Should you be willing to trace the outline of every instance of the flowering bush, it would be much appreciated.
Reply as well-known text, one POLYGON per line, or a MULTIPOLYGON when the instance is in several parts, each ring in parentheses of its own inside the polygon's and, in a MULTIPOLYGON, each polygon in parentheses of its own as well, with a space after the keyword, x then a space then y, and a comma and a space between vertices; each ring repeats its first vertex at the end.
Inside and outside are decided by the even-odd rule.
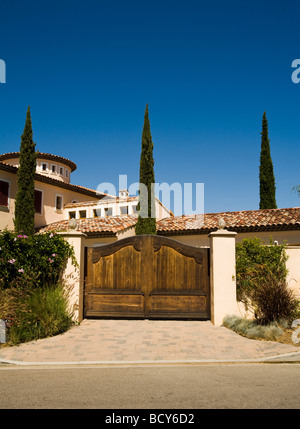
POLYGON ((57 334, 63 332, 72 325, 72 315, 68 309, 68 290, 61 278, 67 261, 70 257, 73 264, 78 267, 73 248, 64 240, 62 236, 51 233, 32 235, 34 236, 18 235, 8 231, 2 231, 0 235, 0 319, 8 319, 12 321, 8 331, 9 342, 14 344, 57 334))
POLYGON ((17 235, 8 231, 4 231, 0 233, 0 289, 4 289, 22 285, 22 287, 43 287, 52 284, 56 284, 60 277, 69 257, 74 265, 77 265, 74 254, 73 248, 59 235, 51 233, 33 235, 28 237, 25 235, 17 235))

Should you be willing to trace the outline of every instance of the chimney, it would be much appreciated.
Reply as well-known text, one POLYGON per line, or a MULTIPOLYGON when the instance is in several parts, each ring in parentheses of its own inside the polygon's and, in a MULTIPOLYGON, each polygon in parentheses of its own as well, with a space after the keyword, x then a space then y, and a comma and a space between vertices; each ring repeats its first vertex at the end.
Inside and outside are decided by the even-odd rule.
POLYGON ((129 191, 125 189, 121 189, 123 190, 119 190, 119 199, 122 200, 127 200, 129 196, 129 191))

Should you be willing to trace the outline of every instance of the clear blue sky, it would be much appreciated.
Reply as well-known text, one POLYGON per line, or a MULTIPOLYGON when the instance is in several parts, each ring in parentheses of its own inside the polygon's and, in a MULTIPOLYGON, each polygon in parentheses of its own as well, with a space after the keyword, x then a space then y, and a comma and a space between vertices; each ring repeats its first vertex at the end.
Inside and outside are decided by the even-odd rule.
POLYGON ((0 0, 0 58, 6 62, 7 84, 0 84, 0 153, 18 151, 24 126, 27 106, 31 106, 34 139, 38 150, 70 158, 79 167, 72 175, 72 183, 96 189, 100 182, 111 182, 118 188, 119 174, 128 174, 128 184, 138 181, 142 131, 145 107, 148 102, 152 137, 154 143, 155 177, 157 182, 204 183, 204 212, 214 212, 259 209, 259 163, 262 114, 266 110, 269 127, 269 135, 277 190, 276 195, 278 207, 300 206, 300 200, 291 188, 299 183, 300 135, 300 85, 292 82, 292 61, 300 57, 299 0, 212 1, 192 0, 59 0, 46 1, 0 0))

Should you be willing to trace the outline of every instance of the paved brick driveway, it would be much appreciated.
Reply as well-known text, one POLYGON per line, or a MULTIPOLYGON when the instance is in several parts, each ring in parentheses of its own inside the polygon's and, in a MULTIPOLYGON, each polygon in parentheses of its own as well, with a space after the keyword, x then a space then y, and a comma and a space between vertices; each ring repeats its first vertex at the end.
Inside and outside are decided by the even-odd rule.
POLYGON ((261 359, 276 355, 300 351, 299 347, 274 342, 253 340, 242 337, 224 327, 216 327, 209 321, 177 321, 137 320, 85 320, 78 326, 74 326, 67 332, 61 335, 24 344, 19 346, 0 349, 0 362, 11 361, 39 363, 132 363, 167 362, 228 361, 261 359))

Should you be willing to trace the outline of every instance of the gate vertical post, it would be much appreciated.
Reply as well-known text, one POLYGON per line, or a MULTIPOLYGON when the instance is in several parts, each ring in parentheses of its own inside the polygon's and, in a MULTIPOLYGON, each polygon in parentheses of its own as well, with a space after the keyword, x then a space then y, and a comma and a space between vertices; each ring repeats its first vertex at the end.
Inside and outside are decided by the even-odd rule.
POLYGON ((214 325, 221 326, 223 322, 223 318, 227 315, 239 315, 236 297, 236 271, 235 266, 236 262, 235 255, 235 236, 238 233, 220 229, 209 234, 210 244, 210 256, 211 260, 210 265, 211 291, 211 320, 214 325))
POLYGON ((67 242, 73 247, 74 251, 75 257, 79 266, 79 269, 73 266, 70 260, 68 261, 67 266, 64 273, 64 279, 68 286, 72 287, 70 296, 69 305, 72 310, 74 314, 74 320, 81 322, 83 319, 83 292, 84 270, 84 241, 86 234, 75 230, 70 231, 62 232, 57 232, 57 234, 62 235, 67 242))
POLYGON ((153 272, 152 268, 153 264, 151 262, 153 259, 153 236, 149 235, 144 235, 142 238, 142 253, 141 257, 142 265, 141 269, 142 277, 142 290, 144 294, 144 312, 145 318, 149 318, 149 313, 151 309, 150 306, 150 298, 149 294, 153 286, 153 272))

